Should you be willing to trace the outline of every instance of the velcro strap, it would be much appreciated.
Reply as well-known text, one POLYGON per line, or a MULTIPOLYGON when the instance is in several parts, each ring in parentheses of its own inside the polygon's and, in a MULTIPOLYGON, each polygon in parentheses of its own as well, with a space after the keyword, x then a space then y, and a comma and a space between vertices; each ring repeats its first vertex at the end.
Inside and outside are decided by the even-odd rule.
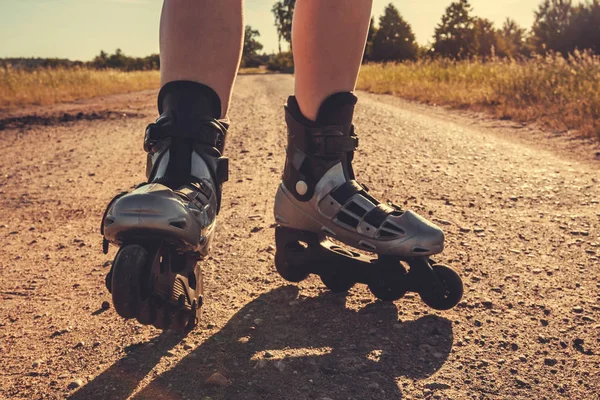
POLYGON ((332 155, 354 151, 358 146, 358 136, 333 136, 325 135, 323 136, 313 136, 307 143, 307 147, 304 151, 308 154, 315 155, 332 155))
POLYGON ((380 227, 384 223, 387 218, 395 209, 383 203, 382 202, 365 214, 362 220, 375 227, 380 227))
POLYGON ((347 181, 333 190, 331 193, 331 195, 338 203, 343 205, 355 195, 355 194, 363 192, 363 189, 360 184, 354 180, 349 180, 351 181, 347 181))
POLYGON ((358 146, 358 137, 352 134, 346 136, 343 132, 346 127, 340 126, 329 126, 316 128, 304 126, 289 115, 286 115, 286 121, 288 125, 290 142, 299 150, 309 155, 324 156, 337 155, 354 151, 358 146))
POLYGON ((188 126, 175 128, 174 124, 170 121, 163 121, 159 118, 156 123, 149 124, 146 130, 145 143, 151 144, 169 138, 188 138, 200 141, 212 147, 219 149, 223 148, 225 136, 223 127, 217 121, 213 120, 202 121, 199 123, 188 126))

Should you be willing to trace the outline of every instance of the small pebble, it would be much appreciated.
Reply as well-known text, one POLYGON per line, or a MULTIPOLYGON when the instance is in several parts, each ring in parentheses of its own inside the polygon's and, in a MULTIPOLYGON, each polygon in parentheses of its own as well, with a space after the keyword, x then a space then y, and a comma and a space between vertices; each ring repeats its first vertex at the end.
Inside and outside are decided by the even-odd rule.
POLYGON ((101 305, 101 308, 104 310, 108 310, 110 307, 110 302, 106 301, 103 301, 101 305))
POLYGON ((35 360, 32 364, 33 369, 34 368, 38 368, 42 363, 42 360, 38 359, 39 360, 35 360))
POLYGON ((553 358, 545 358, 544 363, 545 365, 549 366, 553 366, 557 364, 557 360, 553 358))
POLYGON ((229 383, 228 379, 220 373, 216 372, 217 373, 214 373, 207 379, 205 383, 208 385, 213 386, 221 386, 219 387, 227 386, 229 383))
POLYGON ((274 364, 276 368, 279 372, 283 372, 285 370, 286 366, 286 365, 283 360, 279 360, 274 363, 274 364))
POLYGON ((491 309, 493 305, 493 303, 491 299, 484 299, 481 303, 483 306, 489 309, 491 309))
POLYGON ((69 388, 71 390, 76 389, 80 387, 83 386, 83 381, 80 379, 75 379, 75 380, 71 382, 68 386, 68 390, 69 388))
POLYGON ((523 379, 519 377, 515 377, 515 380, 518 386, 521 387, 530 387, 530 384, 526 381, 523 379))

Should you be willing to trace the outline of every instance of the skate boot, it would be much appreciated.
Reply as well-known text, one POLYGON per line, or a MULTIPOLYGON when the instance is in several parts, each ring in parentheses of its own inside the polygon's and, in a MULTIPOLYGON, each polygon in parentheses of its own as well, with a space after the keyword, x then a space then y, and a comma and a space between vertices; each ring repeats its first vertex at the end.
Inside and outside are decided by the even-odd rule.
POLYGON ((123 318, 135 318, 141 323, 165 330, 170 329, 178 331, 190 330, 198 323, 203 297, 202 275, 199 261, 207 255, 215 229, 215 219, 220 207, 222 183, 227 180, 228 161, 222 154, 224 150, 227 122, 220 120, 221 108, 219 97, 211 88, 195 82, 177 81, 165 84, 158 95, 160 117, 146 129, 144 148, 147 153, 147 181, 131 192, 118 195, 108 205, 103 218, 101 232, 104 236, 104 253, 108 251, 109 242, 120 247, 106 280, 106 286, 111 293, 115 309, 123 318))
POLYGON ((463 289, 459 275, 449 267, 435 263, 429 256, 442 252, 444 245, 444 234, 440 228, 411 211, 404 210, 393 204, 382 204, 370 195, 366 187, 356 182, 352 168, 352 157, 358 143, 352 122, 353 113, 357 98, 350 92, 334 94, 325 100, 319 110, 316 123, 303 116, 295 98, 291 95, 285 108, 288 131, 288 144, 283 178, 276 195, 274 213, 277 224, 275 265, 280 275, 290 282, 300 282, 312 273, 319 275, 324 284, 333 292, 345 292, 358 282, 367 284, 372 293, 381 300, 392 301, 399 299, 408 291, 417 292, 428 306, 440 310, 452 308, 461 300, 463 289), (349 246, 343 247, 332 242, 329 238, 349 246), (365 253, 375 253, 377 257, 368 257, 365 253))

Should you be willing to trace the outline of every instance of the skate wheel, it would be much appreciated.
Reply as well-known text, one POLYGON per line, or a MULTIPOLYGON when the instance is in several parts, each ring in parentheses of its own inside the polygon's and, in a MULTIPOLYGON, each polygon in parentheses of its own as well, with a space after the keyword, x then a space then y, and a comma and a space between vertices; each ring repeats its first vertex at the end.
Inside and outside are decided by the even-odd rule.
POLYGON ((142 301, 138 311, 137 319, 140 324, 145 325, 149 325, 153 324, 153 323, 156 318, 156 307, 154 299, 152 297, 148 297, 145 301, 142 301))
POLYGON ((153 323, 154 327, 160 330, 165 330, 170 329, 172 317, 173 317, 173 313, 168 304, 164 304, 164 305, 158 308, 156 314, 156 318, 153 323))
POLYGON ((111 269, 108 273, 105 278, 105 285, 109 292, 110 293, 112 293, 111 285, 112 283, 112 266, 111 269))
POLYGON ((275 264, 277 271, 281 277, 290 282, 294 282, 295 283, 300 282, 307 278, 308 274, 300 263, 290 261, 295 259, 297 254, 308 250, 299 243, 289 243, 283 251, 277 251, 275 255, 275 264))
POLYGON ((430 290, 422 291, 420 292, 420 296, 424 303, 436 310, 447 310, 453 308, 461 300, 463 293, 463 284, 459 275, 451 268, 444 265, 438 264, 431 267, 441 286, 433 285, 430 290))
POLYGON ((113 302, 116 312, 122 317, 128 319, 136 316, 141 299, 141 280, 148 256, 146 249, 139 245, 131 244, 122 247, 115 258, 111 274, 111 290, 113 302))
POLYGON ((334 272, 325 273, 320 276, 321 280, 326 287, 330 290, 335 293, 343 293, 348 291, 355 285, 354 281, 349 279, 342 271, 332 271, 334 272))
POLYGON ((180 333, 186 331, 189 320, 190 311, 178 310, 173 316, 170 327, 171 330, 180 333))
POLYGON ((394 301, 403 297, 406 293, 405 275, 400 265, 397 266, 383 267, 380 271, 376 271, 376 275, 368 285, 369 289, 375 297, 383 301, 394 301))

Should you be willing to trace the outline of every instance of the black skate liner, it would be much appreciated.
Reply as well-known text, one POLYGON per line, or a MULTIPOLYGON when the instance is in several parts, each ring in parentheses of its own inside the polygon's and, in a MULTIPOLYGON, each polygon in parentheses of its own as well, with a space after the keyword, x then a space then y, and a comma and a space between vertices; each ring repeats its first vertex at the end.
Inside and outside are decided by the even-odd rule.
POLYGON ((319 275, 326 286, 334 292, 346 292, 356 283, 367 284, 371 292, 379 299, 385 301, 394 301, 400 299, 408 291, 417 292, 425 303, 434 309, 447 310, 459 303, 463 293, 463 286, 460 277, 449 267, 437 263, 429 257, 420 257, 402 258, 391 256, 368 257, 349 248, 339 246, 328 239, 325 235, 278 226, 275 233, 277 250, 275 260, 277 270, 282 277, 291 282, 300 282, 310 274, 319 275))

